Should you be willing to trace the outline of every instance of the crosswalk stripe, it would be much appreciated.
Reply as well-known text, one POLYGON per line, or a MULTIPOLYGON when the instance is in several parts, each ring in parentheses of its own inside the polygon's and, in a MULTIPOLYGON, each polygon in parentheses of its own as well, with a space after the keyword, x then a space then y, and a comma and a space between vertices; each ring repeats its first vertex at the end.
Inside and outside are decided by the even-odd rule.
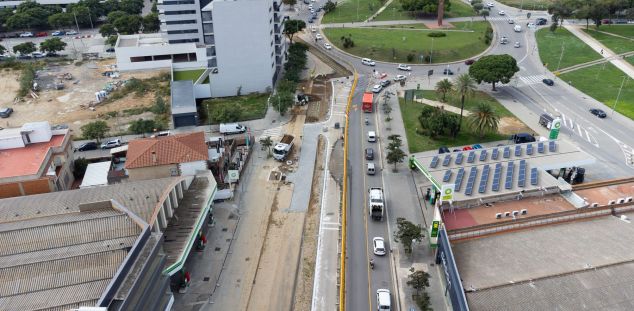
POLYGON ((521 75, 520 80, 526 84, 532 84, 541 83, 543 79, 547 78, 543 75, 532 75, 530 76, 522 76, 521 75))

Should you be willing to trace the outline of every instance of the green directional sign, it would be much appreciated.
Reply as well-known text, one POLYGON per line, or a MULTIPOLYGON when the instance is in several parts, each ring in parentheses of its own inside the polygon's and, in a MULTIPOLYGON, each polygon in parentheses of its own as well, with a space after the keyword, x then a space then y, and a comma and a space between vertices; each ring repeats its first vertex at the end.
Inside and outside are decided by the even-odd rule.
POLYGON ((434 222, 433 220, 431 231, 430 237, 434 238, 438 237, 438 234, 440 221, 436 220, 434 222))
POLYGON ((561 126, 561 120, 560 118, 556 118, 552 121, 551 126, 551 131, 550 129, 549 139, 551 140, 553 140, 557 139, 561 126))

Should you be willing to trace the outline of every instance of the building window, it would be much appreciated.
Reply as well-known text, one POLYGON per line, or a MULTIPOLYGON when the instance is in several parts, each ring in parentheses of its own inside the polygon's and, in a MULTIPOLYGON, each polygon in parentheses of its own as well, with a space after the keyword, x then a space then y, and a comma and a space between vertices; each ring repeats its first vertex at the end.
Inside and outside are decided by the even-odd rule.
POLYGON ((155 55, 154 58, 155 61, 164 60, 171 60, 172 56, 173 55, 167 54, 169 55, 155 55))
POLYGON ((169 40, 170 45, 171 44, 188 43, 192 43, 199 42, 199 39, 197 38, 190 38, 188 39, 183 39, 173 40, 169 40))
POLYGON ((196 29, 188 29, 186 30, 179 30, 167 31, 167 34, 183 34, 194 33, 198 33, 198 30, 196 29))
POLYGON ((139 56, 135 57, 130 57, 130 62, 141 62, 152 61, 152 56, 139 56))
POLYGON ((191 4, 195 4, 195 1, 191 0, 183 0, 179 1, 163 1, 162 5, 176 5, 191 4))
POLYGON ((165 21, 166 25, 170 25, 187 24, 195 24, 196 22, 196 20, 181 20, 177 21, 165 21))
POLYGON ((194 10, 182 10, 180 11, 167 11, 163 14, 168 15, 177 15, 192 14, 196 14, 196 11, 194 10))
POLYGON ((203 24, 203 33, 212 33, 214 32, 213 25, 214 24, 209 23, 207 24, 203 24))
POLYGON ((204 11, 200 14, 202 15, 202 20, 205 21, 212 21, 212 12, 210 11, 204 11))

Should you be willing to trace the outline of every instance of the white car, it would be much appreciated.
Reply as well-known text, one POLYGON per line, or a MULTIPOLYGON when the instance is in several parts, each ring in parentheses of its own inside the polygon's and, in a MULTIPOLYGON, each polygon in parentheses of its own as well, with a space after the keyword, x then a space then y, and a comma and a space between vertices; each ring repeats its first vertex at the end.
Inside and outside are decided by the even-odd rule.
POLYGON ((42 58, 46 57, 46 54, 39 52, 35 52, 31 53, 31 55, 33 58, 42 58))
POLYGON ((492 7, 495 5, 491 2, 488 2, 486 6, 488 7, 492 7))
POLYGON ((514 20, 509 18, 508 21, 509 24, 514 24, 514 20))
POLYGON ((76 35, 79 33, 76 31, 73 30, 66 32, 66 35, 76 35))
POLYGON ((393 80, 396 81, 404 81, 406 80, 406 76, 404 75, 396 75, 393 80))
POLYGON ((313 5, 311 4, 309 4, 308 7, 308 9, 313 9, 313 5))
POLYGON ((316 34, 315 38, 318 40, 321 40, 323 37, 322 38, 321 34, 316 34))
POLYGON ((329 43, 325 43, 324 46, 325 49, 330 50, 332 49, 332 47, 329 43))
POLYGON ((514 45, 515 48, 520 48, 521 45, 520 42, 515 42, 514 45))
POLYGON ((25 32, 23 33, 22 33, 18 36, 21 37, 34 37, 33 33, 31 32, 25 32))
POLYGON ((376 255, 382 256, 386 254, 386 251, 384 239, 381 237, 374 237, 373 240, 373 253, 376 255))
POLYGON ((498 14, 502 16, 506 15, 505 14, 505 12, 503 11, 499 11, 498 14))
POLYGON ((362 58, 361 60, 362 64, 370 66, 374 66, 377 64, 374 61, 368 58, 362 58))
POLYGON ((311 26, 311 30, 312 32, 316 32, 317 30, 316 26, 311 26))
POLYGON ((121 146, 121 141, 118 139, 114 139, 116 140, 112 140, 102 143, 101 148, 104 149, 109 149, 121 146))
POLYGON ((372 91, 373 93, 377 93, 381 92, 381 91, 383 87, 380 85, 378 84, 373 86, 372 91))
POLYGON ((315 10, 311 8, 310 10, 309 10, 311 14, 314 14, 315 12, 315 10))
POLYGON ((528 23, 527 26, 528 28, 532 29, 536 27, 534 23, 530 22, 532 23, 528 23))
POLYGON ((410 66, 403 64, 399 64, 398 67, 399 70, 407 71, 411 71, 411 66, 410 66))

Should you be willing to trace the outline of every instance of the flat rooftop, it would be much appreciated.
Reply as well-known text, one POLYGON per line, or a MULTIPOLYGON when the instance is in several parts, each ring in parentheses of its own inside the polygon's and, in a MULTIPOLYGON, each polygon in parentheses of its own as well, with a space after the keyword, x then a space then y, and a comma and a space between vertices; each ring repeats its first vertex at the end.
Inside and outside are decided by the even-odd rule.
MULTIPOLYGON (((634 246, 634 224, 623 221, 613 215, 587 220, 534 228, 453 243, 453 251, 471 310, 572 310, 579 309, 580 303, 592 297, 593 301, 587 309, 606 310, 631 310, 634 300, 631 289, 634 282, 634 246), (609 297, 619 297, 614 301, 609 297), (623 297, 622 292, 630 293, 623 297), (623 308, 617 306, 629 306, 623 308)), ((634 218, 634 213, 627 213, 627 217, 634 218)))
POLYGON ((535 216, 550 214, 577 209, 559 194, 552 194, 541 197, 526 197, 520 200, 514 200, 492 203, 471 208, 463 209, 455 209, 452 211, 443 211, 443 222, 447 230, 452 230, 466 228, 481 225, 499 223, 506 223, 513 220, 507 217, 497 219, 495 214, 516 211, 527 210, 527 214, 515 216, 518 219, 535 216))
POLYGON ((178 81, 173 81, 171 84, 171 111, 172 115, 187 113, 196 113, 197 111, 195 98, 194 91, 193 81, 189 80, 182 80, 178 81))
POLYGON ((35 175, 41 168, 45 159, 49 149, 59 147, 62 145, 65 135, 53 135, 49 142, 38 143, 30 144, 22 148, 19 148, 0 150, 0 179, 22 176, 35 175))
POLYGON ((455 202, 474 200, 512 194, 522 191, 533 191, 545 188, 550 189, 562 186, 557 179, 544 171, 546 170, 585 165, 594 162, 594 158, 571 144, 561 140, 527 143, 485 148, 481 149, 441 154, 427 154, 414 157, 430 174, 440 184, 455 184, 454 198, 455 202))
POLYGON ((609 203, 609 201, 613 200, 617 201, 621 198, 634 197, 634 183, 624 183, 626 184, 621 184, 581 190, 577 190, 575 191, 580 197, 585 198, 590 204, 595 203, 599 203, 599 205, 605 205, 609 203))
POLYGON ((160 34, 139 34, 137 35, 123 35, 119 36, 117 47, 143 47, 156 46, 167 45, 168 41, 160 34))

